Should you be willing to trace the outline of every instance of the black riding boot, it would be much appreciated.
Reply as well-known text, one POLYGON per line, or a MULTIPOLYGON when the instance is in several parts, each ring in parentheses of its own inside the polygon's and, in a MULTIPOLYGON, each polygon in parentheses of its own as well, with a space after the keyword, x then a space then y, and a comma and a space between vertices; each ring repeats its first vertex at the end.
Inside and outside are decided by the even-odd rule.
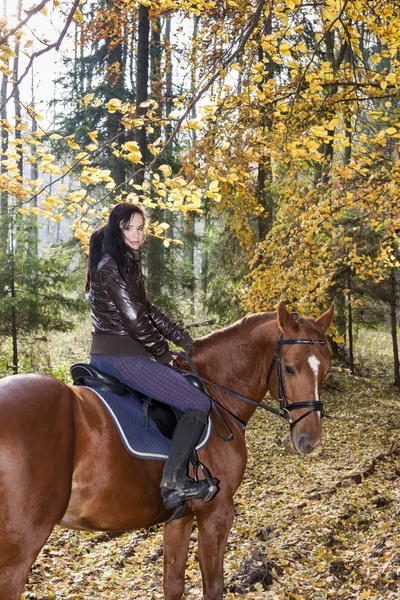
POLYGON ((161 493, 165 508, 170 509, 175 508, 188 500, 198 499, 209 501, 214 497, 217 491, 217 481, 213 478, 196 481, 188 476, 188 462, 193 451, 207 422, 207 414, 199 410, 190 409, 183 413, 176 427, 172 440, 171 451, 164 468, 163 477, 160 485, 161 493))

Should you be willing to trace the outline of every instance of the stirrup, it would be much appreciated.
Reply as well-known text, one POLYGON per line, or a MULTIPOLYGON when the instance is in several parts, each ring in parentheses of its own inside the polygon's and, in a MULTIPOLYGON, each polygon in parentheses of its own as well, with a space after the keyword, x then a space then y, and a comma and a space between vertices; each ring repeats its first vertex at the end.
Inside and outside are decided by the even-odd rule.
POLYGON ((200 466, 205 479, 208 484, 208 490, 204 497, 200 500, 205 503, 213 499, 218 491, 218 480, 212 477, 210 472, 199 460, 196 465, 195 476, 195 481, 199 481, 197 475, 197 468, 200 466))

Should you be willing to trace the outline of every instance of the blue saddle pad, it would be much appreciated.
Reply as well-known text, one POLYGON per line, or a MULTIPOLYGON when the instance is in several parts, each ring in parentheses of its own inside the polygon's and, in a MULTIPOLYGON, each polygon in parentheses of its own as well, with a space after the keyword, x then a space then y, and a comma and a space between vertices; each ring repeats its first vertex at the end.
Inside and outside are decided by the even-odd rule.
MULTIPOLYGON (((148 429, 145 428, 145 421, 142 404, 141 400, 133 394, 124 396, 119 396, 110 392, 99 392, 91 388, 92 392, 96 394, 102 402, 110 414, 115 424, 122 441, 125 447, 129 453, 136 457, 146 459, 156 459, 165 461, 168 457, 171 445, 171 440, 165 437, 160 433, 152 419, 150 417, 148 429)), ((196 448, 198 451, 208 443, 211 432, 210 417, 196 448)))

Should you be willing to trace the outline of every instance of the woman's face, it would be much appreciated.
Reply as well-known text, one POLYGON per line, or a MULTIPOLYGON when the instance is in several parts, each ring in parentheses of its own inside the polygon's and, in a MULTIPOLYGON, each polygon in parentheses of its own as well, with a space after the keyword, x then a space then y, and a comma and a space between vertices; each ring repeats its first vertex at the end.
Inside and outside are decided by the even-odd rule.
POLYGON ((145 239, 144 224, 144 220, 141 214, 137 213, 133 213, 131 217, 129 222, 124 227, 121 221, 120 226, 122 231, 125 244, 131 248, 136 250, 140 248, 145 239))

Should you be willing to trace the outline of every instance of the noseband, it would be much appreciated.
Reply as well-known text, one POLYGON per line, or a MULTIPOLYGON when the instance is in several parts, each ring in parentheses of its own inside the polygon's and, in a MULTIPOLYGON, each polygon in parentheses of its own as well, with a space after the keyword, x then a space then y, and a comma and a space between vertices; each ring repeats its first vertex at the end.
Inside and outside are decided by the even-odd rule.
POLYGON ((280 409, 282 415, 288 414, 291 429, 299 422, 306 417, 314 412, 320 412, 323 417, 323 402, 316 400, 296 402, 289 404, 285 395, 284 382, 282 368, 282 349, 283 345, 307 344, 314 345, 326 345, 326 342, 322 340, 313 341, 308 339, 290 339, 284 340, 284 334, 282 333, 278 341, 277 348, 270 366, 266 381, 268 386, 270 377, 276 364, 277 368, 278 382, 278 390, 280 409), (294 421, 292 419, 291 410, 310 408, 310 410, 294 421))

